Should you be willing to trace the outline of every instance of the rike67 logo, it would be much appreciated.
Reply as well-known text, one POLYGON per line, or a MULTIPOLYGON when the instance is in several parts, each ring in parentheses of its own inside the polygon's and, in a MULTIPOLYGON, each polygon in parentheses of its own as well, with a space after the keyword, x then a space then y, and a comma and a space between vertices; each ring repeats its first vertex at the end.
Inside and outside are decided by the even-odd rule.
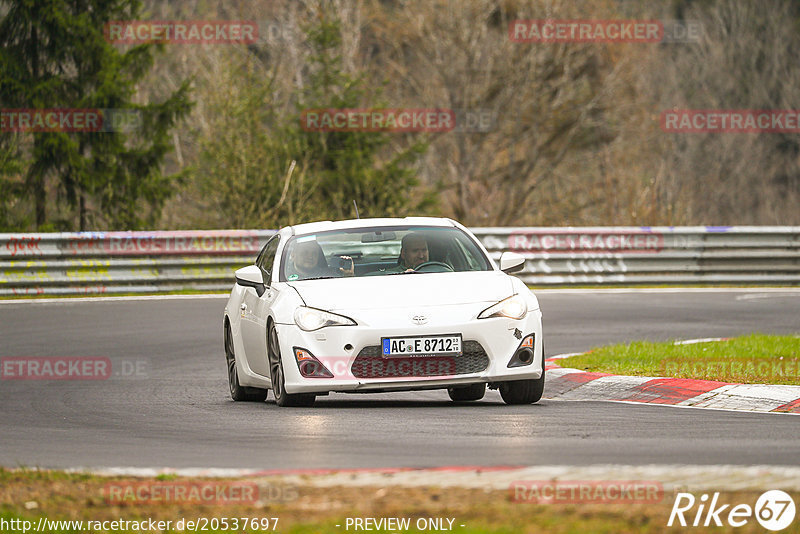
POLYGON ((785 529, 793 522, 796 512, 795 504, 791 496, 782 490, 771 490, 760 495, 753 508, 748 504, 741 504, 735 505, 719 503, 719 492, 715 492, 709 502, 709 494, 702 494, 698 501, 692 493, 677 493, 670 515, 667 526, 679 525, 685 527, 689 525, 695 527, 724 526, 724 522, 733 527, 740 527, 745 525, 754 517, 763 528, 772 531, 779 531, 785 529))

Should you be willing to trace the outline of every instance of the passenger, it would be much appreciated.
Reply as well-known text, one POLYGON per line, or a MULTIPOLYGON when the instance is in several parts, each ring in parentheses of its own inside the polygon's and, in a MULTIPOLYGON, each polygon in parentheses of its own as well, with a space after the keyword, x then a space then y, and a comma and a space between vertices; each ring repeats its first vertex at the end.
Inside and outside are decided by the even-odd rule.
POLYGON ((288 280, 316 278, 323 277, 331 277, 354 276, 354 270, 353 262, 351 256, 340 256, 344 260, 349 261, 349 266, 346 268, 339 267, 338 269, 333 268, 328 265, 321 247, 315 240, 295 243, 288 262, 287 268, 288 280))

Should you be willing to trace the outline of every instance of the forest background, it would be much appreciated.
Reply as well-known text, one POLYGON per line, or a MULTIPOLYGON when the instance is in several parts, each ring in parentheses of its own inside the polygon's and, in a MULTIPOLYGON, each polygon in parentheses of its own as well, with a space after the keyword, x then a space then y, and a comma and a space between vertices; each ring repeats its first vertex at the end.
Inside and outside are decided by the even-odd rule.
POLYGON ((450 216, 469 226, 728 225, 800 225, 800 135, 796 133, 666 133, 661 126, 661 113, 673 109, 800 110, 800 3, 789 0, 594 0, 186 0, 180 1, 0 0, 0 108, 120 108, 134 110, 143 117, 135 130, 116 132, 0 132, 0 231, 268 228, 316 220, 354 217, 353 199, 363 216, 450 216), (695 38, 651 43, 584 42, 522 43, 509 39, 509 23, 519 19, 656 20, 702 29, 695 38), (322 108, 401 108, 453 110, 460 119, 482 117, 482 126, 435 132, 318 132, 301 128, 302 111, 322 108), (256 43, 123 45, 107 42, 102 29, 108 20, 241 20, 257 22, 260 35, 256 43))

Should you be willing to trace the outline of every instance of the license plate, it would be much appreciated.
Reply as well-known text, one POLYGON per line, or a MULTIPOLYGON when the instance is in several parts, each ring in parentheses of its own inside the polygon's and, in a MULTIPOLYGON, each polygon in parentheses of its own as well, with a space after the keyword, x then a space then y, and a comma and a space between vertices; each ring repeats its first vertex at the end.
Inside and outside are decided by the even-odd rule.
POLYGON ((450 355, 461 355, 462 351, 462 338, 460 334, 454 334, 452 335, 418 336, 413 336, 382 338, 382 356, 386 358, 397 357, 420 357, 450 355))

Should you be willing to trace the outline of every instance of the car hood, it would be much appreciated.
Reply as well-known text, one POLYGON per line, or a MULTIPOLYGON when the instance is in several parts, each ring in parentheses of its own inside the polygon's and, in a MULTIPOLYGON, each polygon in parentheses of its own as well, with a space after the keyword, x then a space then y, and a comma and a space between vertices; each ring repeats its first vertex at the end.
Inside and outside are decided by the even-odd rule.
POLYGON ((475 303, 492 303, 513 295, 513 285, 509 276, 499 271, 480 272, 430 273, 389 275, 290 282, 308 306, 329 311, 405 308, 412 306, 439 306, 475 303))

